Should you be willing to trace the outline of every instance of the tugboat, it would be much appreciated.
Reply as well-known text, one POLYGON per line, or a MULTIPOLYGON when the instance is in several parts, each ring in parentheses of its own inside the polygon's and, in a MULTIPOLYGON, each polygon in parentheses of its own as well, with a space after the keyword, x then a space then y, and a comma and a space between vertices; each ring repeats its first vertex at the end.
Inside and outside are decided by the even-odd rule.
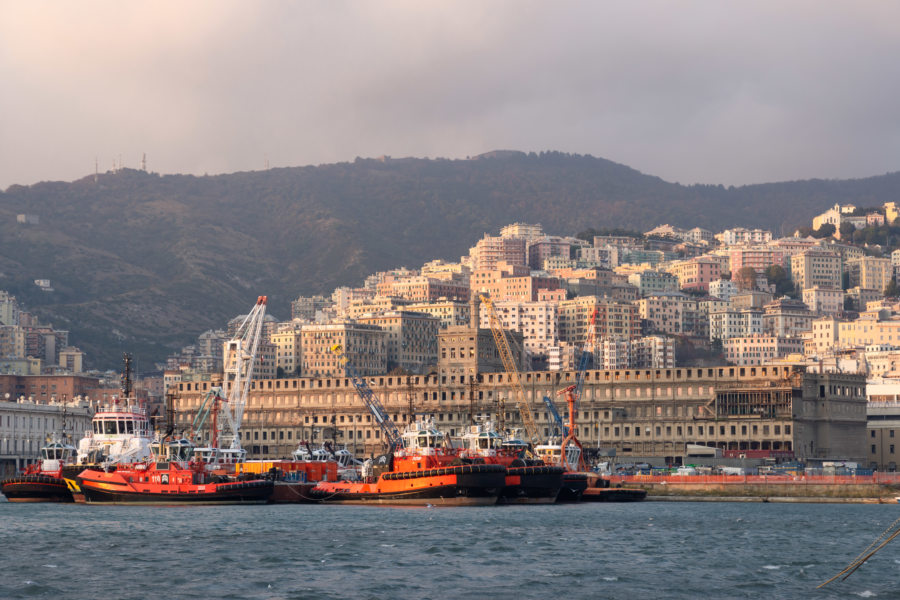
POLYGON ((121 466, 110 472, 97 469, 86 469, 77 476, 77 482, 88 503, 193 504, 226 504, 265 503, 273 491, 273 481, 263 479, 237 480, 211 474, 206 463, 198 458, 190 441, 181 439, 162 443, 153 443, 153 460, 121 466))
POLYGON ((131 377, 131 354, 124 354, 124 371, 122 377, 121 396, 98 406, 92 420, 91 430, 86 432, 78 443, 75 465, 64 470, 63 476, 75 502, 85 502, 77 481, 77 475, 86 468, 102 465, 108 470, 114 470, 118 464, 123 463, 144 461, 151 456, 151 445, 155 439, 153 434, 147 407, 144 403, 133 397, 133 389, 131 377))
POLYGON ((506 483, 506 468, 499 464, 464 464, 457 451, 449 447, 443 433, 437 430, 432 419, 413 422, 402 435, 402 444, 391 452, 374 460, 367 460, 362 467, 362 481, 322 481, 312 489, 312 495, 321 502, 348 504, 426 505, 463 506, 496 504, 499 496, 506 483))
POLYGON ((505 483, 498 500, 498 504, 551 504, 555 502, 563 484, 564 469, 559 466, 546 464, 542 459, 526 459, 528 443, 518 440, 505 440, 495 429, 493 422, 489 420, 484 420, 480 423, 472 426, 460 437, 464 448, 460 454, 462 460, 474 463, 497 464, 505 466, 507 470, 505 483))
POLYGON ((65 481, 65 476, 74 476, 74 470, 81 470, 75 466, 76 448, 61 441, 57 440, 46 445, 41 448, 42 459, 40 463, 29 465, 22 474, 0 481, 0 490, 10 502, 73 502, 73 496, 65 481))
POLYGON ((568 469, 564 476, 564 485, 559 497, 560 501, 579 501, 631 502, 645 500, 647 491, 639 488, 612 488, 608 479, 604 478, 594 471, 589 471, 584 461, 583 449, 575 434, 574 416, 575 412, 575 399, 574 392, 577 386, 572 385, 559 392, 565 394, 569 412, 569 422, 568 433, 559 445, 547 444, 536 449, 547 458, 564 465, 568 469))
POLYGON ((589 486, 590 475, 585 471, 582 459, 582 449, 580 445, 570 445, 566 447, 551 440, 549 443, 535 446, 535 452, 545 463, 557 466, 563 470, 561 488, 557 498, 557 502, 576 502, 581 500, 584 493, 589 486), (563 447, 567 448, 563 455, 563 447))
POLYGON ((331 446, 329 442, 313 451, 307 442, 301 442, 293 452, 291 460, 255 460, 242 462, 237 465, 236 472, 239 476, 259 475, 274 480, 274 487, 269 502, 274 504, 295 503, 310 503, 318 501, 311 492, 320 481, 359 480, 358 472, 353 465, 356 461, 349 452, 343 449, 331 452, 331 446))

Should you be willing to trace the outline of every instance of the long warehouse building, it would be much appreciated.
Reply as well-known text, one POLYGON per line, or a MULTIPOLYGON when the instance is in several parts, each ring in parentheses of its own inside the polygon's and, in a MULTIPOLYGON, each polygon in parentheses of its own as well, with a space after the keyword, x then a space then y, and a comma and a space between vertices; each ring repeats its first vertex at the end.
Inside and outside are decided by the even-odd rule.
MULTIPOLYGON (((671 463, 680 462, 690 444, 729 450, 767 450, 805 460, 847 460, 867 464, 865 376, 836 373, 811 373, 798 366, 723 366, 719 367, 587 371, 583 397, 576 410, 577 435, 587 449, 614 450, 618 457, 660 457, 671 463)), ((383 453, 381 431, 368 412, 348 377, 254 380, 242 426, 242 444, 253 459, 288 457, 301 441, 316 445, 330 439, 362 458, 383 453)), ((366 378, 370 386, 400 429, 418 414, 433 415, 438 426, 453 436, 459 435, 478 415, 496 415, 499 407, 507 429, 523 427, 516 403, 527 403, 543 437, 553 434, 555 424, 542 399, 549 395, 565 415, 565 404, 557 393, 577 380, 575 371, 522 372, 522 393, 514 392, 510 376, 502 372, 468 372, 458 368, 456 375, 447 370, 438 375, 385 375, 366 378)), ((177 432, 188 432, 206 393, 218 383, 211 379, 179 382, 174 390, 175 423, 177 432)))

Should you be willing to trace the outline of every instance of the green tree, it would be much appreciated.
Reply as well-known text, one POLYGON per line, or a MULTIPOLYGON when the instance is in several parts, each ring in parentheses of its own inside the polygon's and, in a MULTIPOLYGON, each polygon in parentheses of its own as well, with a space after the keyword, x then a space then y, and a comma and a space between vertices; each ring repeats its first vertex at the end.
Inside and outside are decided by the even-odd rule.
POLYGON ((892 278, 887 285, 884 290, 884 296, 894 298, 900 296, 900 287, 899 289, 895 278, 892 278))
POLYGON ((851 223, 845 222, 841 224, 839 230, 841 239, 846 240, 851 238, 856 230, 855 226, 851 223))
POLYGON ((756 285, 757 275, 756 270, 752 267, 746 266, 739 269, 735 275, 734 280, 740 290, 752 290, 756 289, 756 285))
POLYGON ((835 225, 829 223, 825 223, 815 230, 811 232, 812 237, 819 238, 819 239, 827 237, 833 236, 836 231, 835 225))
POLYGON ((794 297, 796 290, 793 282, 788 276, 784 268, 779 265, 771 265, 765 270, 765 274, 770 283, 775 285, 775 292, 776 296, 789 296, 794 297))

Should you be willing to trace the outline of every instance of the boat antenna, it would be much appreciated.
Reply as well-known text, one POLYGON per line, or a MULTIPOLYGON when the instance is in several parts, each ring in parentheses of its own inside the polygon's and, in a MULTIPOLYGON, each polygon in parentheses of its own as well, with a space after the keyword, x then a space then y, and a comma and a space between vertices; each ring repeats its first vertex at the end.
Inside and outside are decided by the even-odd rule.
POLYGON ((132 355, 128 353, 124 353, 123 357, 125 365, 124 372, 121 379, 121 384, 122 394, 126 401, 131 397, 132 393, 131 365, 132 355))

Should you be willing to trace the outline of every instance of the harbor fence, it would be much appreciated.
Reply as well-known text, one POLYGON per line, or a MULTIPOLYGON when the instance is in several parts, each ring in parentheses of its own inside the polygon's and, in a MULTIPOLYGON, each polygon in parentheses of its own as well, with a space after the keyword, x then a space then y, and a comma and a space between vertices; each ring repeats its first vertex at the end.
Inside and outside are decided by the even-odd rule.
POLYGON ((752 484, 785 483, 815 485, 900 485, 900 473, 894 472, 880 473, 876 472, 869 475, 807 475, 803 474, 791 475, 727 475, 723 474, 713 475, 611 475, 609 478, 612 483, 679 484, 707 484, 724 485, 733 484, 737 485, 752 484))

